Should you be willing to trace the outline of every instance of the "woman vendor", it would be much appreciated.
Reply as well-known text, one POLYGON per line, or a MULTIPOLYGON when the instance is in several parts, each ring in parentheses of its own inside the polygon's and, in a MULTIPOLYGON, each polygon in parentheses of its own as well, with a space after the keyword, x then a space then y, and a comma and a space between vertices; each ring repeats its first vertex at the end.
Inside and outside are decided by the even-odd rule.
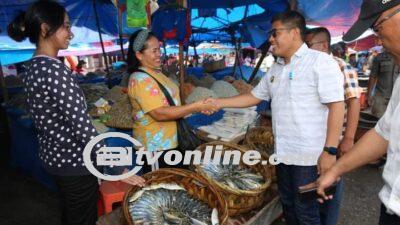
POLYGON ((201 101, 181 106, 179 88, 166 76, 161 71, 161 54, 159 41, 154 34, 143 28, 132 34, 129 41, 128 58, 128 67, 131 74, 128 87, 128 93, 133 109, 134 126, 133 129, 133 137, 138 140, 145 146, 148 151, 164 151, 158 162, 151 166, 153 170, 159 168, 166 167, 170 167, 164 162, 163 157, 167 150, 178 149, 177 132, 177 125, 176 120, 184 117, 192 113, 201 112, 210 112, 215 111, 215 106, 201 101), (176 106, 171 106, 157 82, 164 86, 173 100, 176 106))

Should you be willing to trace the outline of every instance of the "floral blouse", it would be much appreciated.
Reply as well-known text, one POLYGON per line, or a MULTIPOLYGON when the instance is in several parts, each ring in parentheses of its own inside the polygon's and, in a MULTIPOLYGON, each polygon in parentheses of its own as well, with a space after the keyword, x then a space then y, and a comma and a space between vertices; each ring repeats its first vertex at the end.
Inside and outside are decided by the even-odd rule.
MULTIPOLYGON (((156 82, 152 77, 145 73, 141 72, 135 72, 130 76, 128 88, 128 93, 133 109, 134 126, 133 129, 133 137, 139 141, 145 146, 148 151, 153 151, 173 149, 178 146, 177 137, 177 125, 175 121, 158 122, 147 113, 157 108, 170 105, 156 82)), ((162 84, 164 85, 174 100, 176 106, 180 105, 179 88, 167 77, 161 73, 152 73, 144 68, 139 68, 149 73, 154 77, 162 84)))

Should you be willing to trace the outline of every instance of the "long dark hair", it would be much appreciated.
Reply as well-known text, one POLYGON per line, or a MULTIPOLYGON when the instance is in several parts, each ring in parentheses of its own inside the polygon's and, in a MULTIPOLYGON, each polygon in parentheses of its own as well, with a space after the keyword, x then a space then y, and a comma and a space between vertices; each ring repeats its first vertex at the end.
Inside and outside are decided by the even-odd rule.
MULTIPOLYGON (((142 31, 142 29, 138 30, 131 35, 129 39, 129 44, 127 56, 127 60, 128 72, 131 73, 137 71, 140 66, 140 62, 136 56, 134 49, 133 51, 133 46, 134 42, 140 31, 142 31)), ((151 32, 149 32, 149 34, 147 38, 146 37, 146 42, 143 46, 141 50, 139 52, 143 53, 143 51, 147 49, 147 41, 151 38, 153 37, 158 38, 151 32)))
POLYGON ((40 0, 31 5, 26 12, 22 12, 17 16, 14 19, 8 26, 8 35, 16 41, 20 42, 24 40, 25 38, 29 38, 30 42, 37 45, 38 43, 41 31, 41 24, 45 23, 49 26, 49 30, 45 33, 45 38, 49 37, 57 31, 64 23, 64 19, 66 14, 66 10, 63 6, 54 1, 48 0, 40 0))

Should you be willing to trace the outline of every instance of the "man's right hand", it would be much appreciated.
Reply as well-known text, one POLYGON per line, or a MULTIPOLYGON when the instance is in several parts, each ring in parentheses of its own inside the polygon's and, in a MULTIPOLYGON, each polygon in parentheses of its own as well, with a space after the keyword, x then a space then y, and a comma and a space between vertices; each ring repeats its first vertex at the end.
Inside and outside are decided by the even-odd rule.
POLYGON ((210 115, 220 110, 221 109, 219 105, 217 104, 217 100, 212 98, 208 98, 201 101, 196 102, 195 104, 197 104, 198 110, 199 111, 204 114, 209 115, 210 115))

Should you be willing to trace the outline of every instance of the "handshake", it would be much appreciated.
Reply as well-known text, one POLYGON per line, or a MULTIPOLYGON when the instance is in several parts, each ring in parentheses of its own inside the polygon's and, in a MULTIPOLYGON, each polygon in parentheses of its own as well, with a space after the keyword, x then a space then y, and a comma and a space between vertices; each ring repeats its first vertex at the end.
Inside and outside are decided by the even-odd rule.
POLYGON ((218 111, 222 108, 220 102, 217 100, 219 99, 211 98, 206 98, 206 99, 198 101, 194 103, 196 107, 197 110, 195 111, 200 112, 206 115, 210 115, 218 111))

